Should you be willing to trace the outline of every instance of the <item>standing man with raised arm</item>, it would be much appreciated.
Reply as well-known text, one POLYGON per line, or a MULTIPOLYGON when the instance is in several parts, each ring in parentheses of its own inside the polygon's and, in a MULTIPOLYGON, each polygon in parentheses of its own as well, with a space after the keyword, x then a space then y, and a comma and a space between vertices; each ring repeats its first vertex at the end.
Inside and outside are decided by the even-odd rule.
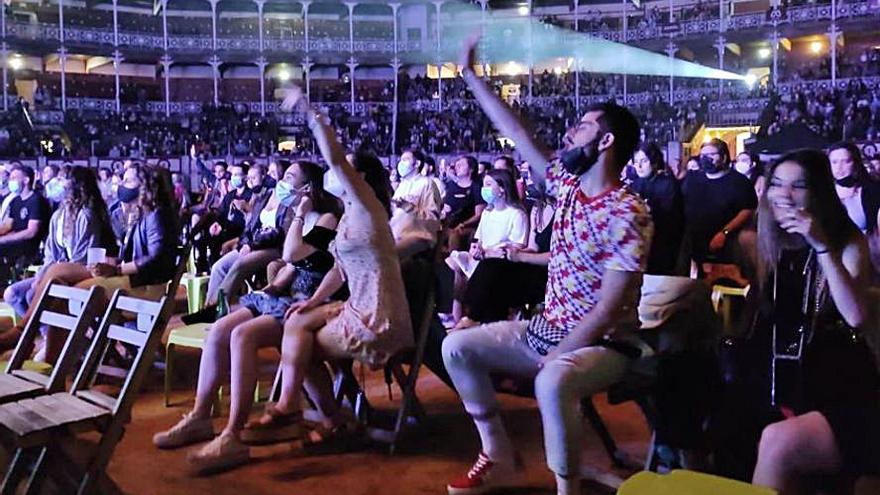
POLYGON ((497 372, 533 380, 543 423, 547 463, 556 476, 558 494, 580 493, 580 454, 584 435, 579 404, 582 398, 603 391, 622 377, 631 360, 648 348, 632 333, 638 326, 637 307, 654 225, 644 202, 619 181, 623 167, 632 156, 639 139, 639 124, 629 111, 611 102, 589 108, 577 125, 567 132, 559 163, 550 164, 551 152, 535 141, 527 127, 473 70, 477 37, 467 40, 462 61, 464 79, 488 116, 503 135, 513 140, 525 160, 533 166, 533 180, 556 197, 558 206, 554 223, 544 312, 527 322, 500 322, 451 333, 443 343, 444 361, 468 413, 473 417, 483 447, 473 467, 447 486, 449 494, 482 494, 499 487, 516 485, 519 481, 518 457, 499 417, 499 406, 489 373, 497 372))

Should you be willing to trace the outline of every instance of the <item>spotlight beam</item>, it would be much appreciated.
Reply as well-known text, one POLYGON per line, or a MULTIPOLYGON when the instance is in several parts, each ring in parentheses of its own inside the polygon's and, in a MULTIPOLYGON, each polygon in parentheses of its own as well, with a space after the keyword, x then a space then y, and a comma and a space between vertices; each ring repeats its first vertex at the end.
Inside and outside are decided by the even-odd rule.
MULTIPOLYGON (((486 17, 486 23, 480 48, 480 56, 483 62, 498 63, 511 61, 511 54, 519 54, 522 61, 527 59, 529 50, 527 34, 531 26, 531 53, 534 61, 547 60, 560 57, 573 58, 579 61, 579 69, 585 72, 619 74, 703 78, 708 79, 745 80, 745 76, 653 52, 547 24, 542 23, 532 18, 501 16, 490 11, 486 17)), ((457 49, 471 33, 463 30, 458 33, 452 33, 444 38, 449 42, 447 55, 458 57, 457 49)), ((474 8, 474 16, 479 15, 480 9, 474 8)))

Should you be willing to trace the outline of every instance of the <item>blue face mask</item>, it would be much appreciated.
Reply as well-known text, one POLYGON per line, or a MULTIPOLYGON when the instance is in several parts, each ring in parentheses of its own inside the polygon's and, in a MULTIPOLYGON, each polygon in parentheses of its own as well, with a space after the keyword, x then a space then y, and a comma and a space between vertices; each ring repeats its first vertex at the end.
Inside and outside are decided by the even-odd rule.
POLYGON ((139 198, 140 192, 139 186, 137 187, 131 188, 121 185, 119 185, 117 193, 118 200, 124 203, 131 203, 135 201, 139 198))
POLYGON ((45 194, 47 198, 55 202, 61 202, 66 198, 68 190, 64 185, 62 180, 53 177, 45 186, 45 194))
POLYGON ((489 205, 493 205, 497 199, 495 195, 494 190, 490 187, 485 186, 481 188, 481 196, 484 201, 489 205))
POLYGON ((15 180, 10 180, 8 183, 8 188, 11 193, 16 194, 20 192, 21 190, 21 185, 19 181, 15 180))
POLYGON ((288 183, 284 181, 279 181, 275 188, 275 192, 276 196, 281 204, 285 206, 289 206, 293 202, 294 198, 293 187, 288 183))
POLYGON ((236 189, 241 188, 244 182, 242 177, 241 176, 233 175, 230 179, 230 185, 234 188, 236 189))

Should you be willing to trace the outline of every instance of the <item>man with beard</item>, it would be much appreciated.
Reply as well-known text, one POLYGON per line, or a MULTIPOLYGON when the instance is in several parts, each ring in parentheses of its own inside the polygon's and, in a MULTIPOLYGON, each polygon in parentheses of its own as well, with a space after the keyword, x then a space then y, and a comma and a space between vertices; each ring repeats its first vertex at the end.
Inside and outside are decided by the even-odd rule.
POLYGON ((544 148, 510 108, 473 70, 477 37, 467 41, 462 63, 464 79, 484 110, 502 134, 513 140, 525 160, 532 166, 532 179, 556 198, 557 208, 551 244, 545 310, 528 321, 503 321, 451 333, 443 343, 443 359, 456 388, 479 433, 482 448, 472 468, 446 486, 450 494, 476 494, 521 483, 521 465, 499 416, 499 406, 489 373, 499 373, 533 381, 542 420, 547 461, 556 478, 558 494, 580 493, 580 456, 584 434, 579 404, 581 399, 607 389, 623 376, 632 359, 641 355, 646 346, 633 332, 639 325, 637 311, 642 275, 646 267, 653 227, 646 204, 620 181, 621 171, 634 152, 640 135, 638 122, 628 110, 611 102, 590 107, 577 125, 566 133, 559 163, 550 164, 552 153, 544 148))
POLYGON ((726 143, 719 139, 712 139, 701 146, 699 162, 701 170, 689 172, 684 181, 682 189, 686 222, 691 249, 691 258, 699 265, 705 261, 732 263, 736 261, 734 247, 738 233, 749 221, 757 207, 757 198, 754 187, 746 177, 738 173, 731 173, 729 149, 726 143))

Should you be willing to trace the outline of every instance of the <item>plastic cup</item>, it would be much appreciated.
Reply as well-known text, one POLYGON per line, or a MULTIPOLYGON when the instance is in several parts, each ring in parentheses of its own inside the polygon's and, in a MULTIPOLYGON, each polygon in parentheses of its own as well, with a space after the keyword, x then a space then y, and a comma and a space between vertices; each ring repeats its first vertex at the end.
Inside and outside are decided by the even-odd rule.
POLYGON ((106 249, 102 248, 89 248, 87 252, 87 265, 94 265, 98 263, 104 263, 106 260, 106 249))

